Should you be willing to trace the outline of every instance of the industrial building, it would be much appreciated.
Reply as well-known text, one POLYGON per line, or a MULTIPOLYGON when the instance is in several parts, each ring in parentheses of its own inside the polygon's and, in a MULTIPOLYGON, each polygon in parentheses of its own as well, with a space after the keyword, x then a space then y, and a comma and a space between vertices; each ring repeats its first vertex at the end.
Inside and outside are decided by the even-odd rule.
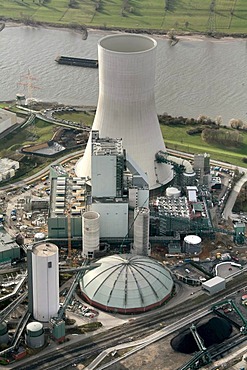
MULTIPOLYGON (((150 191, 170 182, 173 178, 173 171, 169 164, 155 162, 155 156, 157 152, 166 150, 160 128, 155 105, 154 93, 155 75, 156 53, 157 42, 153 39, 144 35, 122 34, 117 34, 104 37, 98 43, 99 77, 99 95, 96 113, 92 129, 94 131, 99 131, 100 137, 122 138, 123 145, 132 161, 137 163, 141 171, 146 174, 150 191)), ((91 146, 93 137, 91 133, 83 158, 76 165, 76 176, 91 178, 91 146)))
POLYGON ((100 238, 112 238, 116 237, 123 238, 128 232, 128 204, 127 193, 123 197, 124 186, 125 155, 121 139, 105 138, 99 138, 99 131, 93 131, 92 136, 91 171, 92 199, 91 210, 98 213, 100 216, 100 238))
POLYGON ((152 217, 159 219, 159 235, 165 235, 167 231, 190 232, 212 232, 211 220, 210 219, 207 204, 205 200, 199 201, 196 196, 194 189, 193 192, 189 191, 189 198, 185 196, 178 197, 170 196, 158 197, 153 201, 152 206, 152 217))
POLYGON ((12 237, 7 233, 3 231, 4 232, 0 232, 0 263, 10 262, 13 260, 19 259, 20 257, 20 247, 12 237))
POLYGON ((218 293, 220 291, 224 290, 226 286, 226 281, 224 278, 217 276, 213 278, 208 280, 207 281, 202 283, 202 288, 205 290, 211 295, 218 293))
POLYGON ((202 154, 195 154, 194 157, 194 162, 193 167, 196 173, 196 176, 198 180, 200 185, 205 184, 209 184, 210 178, 210 155, 206 153, 202 154))
POLYGON ((19 162, 11 159, 5 158, 1 158, 0 161, 0 182, 6 180, 7 180, 15 176, 16 170, 20 169, 19 168, 19 162))
POLYGON ((123 313, 132 313, 145 312, 161 305, 171 297, 174 284, 170 272, 159 262, 144 256, 118 255, 102 258, 96 262, 100 264, 100 266, 91 271, 86 272, 82 278, 80 284, 82 294, 89 303, 94 306, 107 311, 123 313))
POLYGON ((34 319, 42 322, 47 322, 54 316, 56 316, 59 308, 59 266, 58 249, 56 245, 46 242, 41 242, 28 247, 27 252, 28 274, 28 305, 29 311, 33 316, 34 319))
POLYGON ((64 175, 56 177, 51 177, 50 208, 48 218, 48 237, 56 239, 72 237, 70 238, 82 238, 82 214, 86 209, 87 192, 85 179, 76 177, 69 177, 64 175))

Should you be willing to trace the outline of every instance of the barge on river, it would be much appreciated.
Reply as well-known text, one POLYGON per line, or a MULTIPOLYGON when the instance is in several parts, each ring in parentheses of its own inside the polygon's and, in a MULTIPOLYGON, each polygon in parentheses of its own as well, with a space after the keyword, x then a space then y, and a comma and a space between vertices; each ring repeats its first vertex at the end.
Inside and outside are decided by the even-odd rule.
POLYGON ((90 68, 98 68, 98 60, 93 59, 81 58, 69 57, 63 56, 59 56, 54 60, 59 64, 69 65, 85 67, 90 68))

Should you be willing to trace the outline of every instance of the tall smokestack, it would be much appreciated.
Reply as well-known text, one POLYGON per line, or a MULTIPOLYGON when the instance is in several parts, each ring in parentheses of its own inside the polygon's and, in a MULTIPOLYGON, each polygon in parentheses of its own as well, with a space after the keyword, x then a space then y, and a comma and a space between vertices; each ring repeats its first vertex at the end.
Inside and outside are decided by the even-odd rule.
MULTIPOLYGON (((99 76, 99 96, 96 114, 93 124, 92 130, 98 130, 100 137, 122 138, 124 147, 129 155, 148 176, 150 190, 172 181, 173 173, 170 166, 163 163, 155 163, 155 155, 159 150, 166 151, 156 112, 154 94, 155 74, 156 52, 157 43, 154 39, 142 35, 122 34, 103 37, 98 44, 99 76)), ((90 136, 83 159, 79 160, 76 166, 76 176, 91 177, 91 136, 90 136)))

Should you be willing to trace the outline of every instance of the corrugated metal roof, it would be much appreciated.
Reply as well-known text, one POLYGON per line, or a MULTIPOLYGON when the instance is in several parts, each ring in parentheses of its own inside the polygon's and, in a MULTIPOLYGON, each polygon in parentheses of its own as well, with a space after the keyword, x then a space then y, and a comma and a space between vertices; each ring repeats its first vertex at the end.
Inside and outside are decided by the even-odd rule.
POLYGON ((81 282, 81 288, 83 293, 91 300, 107 307, 113 307, 117 309, 125 310, 141 308, 152 305, 156 305, 172 292, 173 285, 173 281, 169 271, 159 262, 150 258, 143 256, 121 255, 116 255, 105 257, 96 262, 101 264, 99 267, 87 272, 84 276, 81 282))

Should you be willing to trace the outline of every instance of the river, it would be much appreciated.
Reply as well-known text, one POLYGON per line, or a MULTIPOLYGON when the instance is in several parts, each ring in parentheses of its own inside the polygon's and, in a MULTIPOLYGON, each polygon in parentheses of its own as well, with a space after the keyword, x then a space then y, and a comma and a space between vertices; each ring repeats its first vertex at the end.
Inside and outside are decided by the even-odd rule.
MULTIPOLYGON (((247 123, 247 41, 239 39, 227 39, 217 40, 200 37, 190 38, 181 38, 177 44, 172 47, 167 39, 161 36, 154 36, 158 43, 157 54, 156 83, 155 88, 157 113, 165 112, 173 116, 196 117, 201 114, 214 118, 222 115, 224 125, 228 123, 231 118, 238 118, 247 123)), ((90 31, 87 40, 83 40, 81 34, 72 30, 44 28, 35 28, 27 26, 15 26, 8 24, 0 34, 0 101, 14 100, 17 93, 25 93, 27 97, 32 97, 43 101, 63 103, 70 105, 96 105, 98 93, 98 70, 84 68, 59 65, 54 61, 58 55, 97 58, 97 42, 103 36, 111 33, 104 31, 90 31), (32 78, 28 79, 28 70, 32 78)))

